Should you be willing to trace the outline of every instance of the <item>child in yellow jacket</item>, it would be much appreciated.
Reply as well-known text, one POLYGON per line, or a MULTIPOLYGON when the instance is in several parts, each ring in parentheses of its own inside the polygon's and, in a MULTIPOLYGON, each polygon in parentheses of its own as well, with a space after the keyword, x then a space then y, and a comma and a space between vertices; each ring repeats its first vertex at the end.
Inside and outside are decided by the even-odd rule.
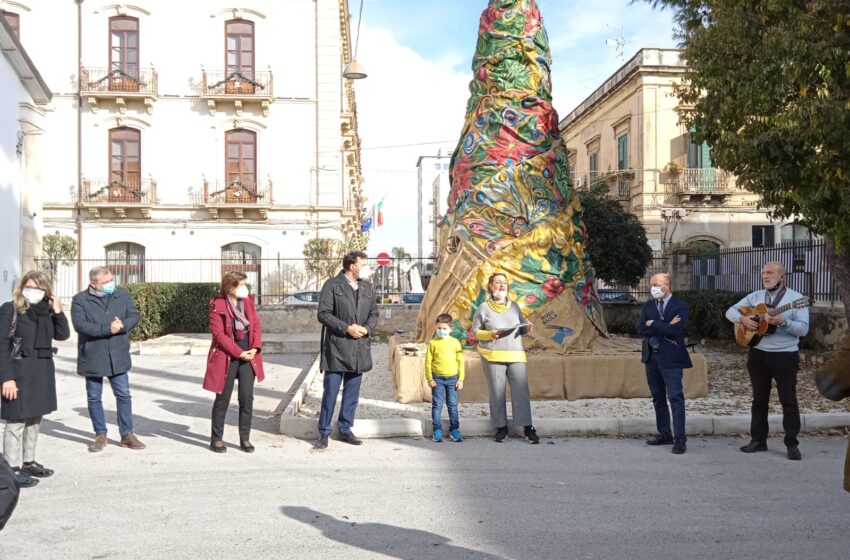
POLYGON ((464 374, 464 361, 460 342, 455 338, 450 336, 452 320, 451 316, 447 314, 441 314, 437 317, 435 337, 430 340, 427 349, 425 363, 425 372, 426 378, 432 390, 432 408, 433 440, 440 443, 443 439, 441 417, 444 400, 448 409, 450 424, 450 436, 453 441, 459 442, 463 440, 459 427, 459 419, 457 401, 457 392, 463 388, 464 374))

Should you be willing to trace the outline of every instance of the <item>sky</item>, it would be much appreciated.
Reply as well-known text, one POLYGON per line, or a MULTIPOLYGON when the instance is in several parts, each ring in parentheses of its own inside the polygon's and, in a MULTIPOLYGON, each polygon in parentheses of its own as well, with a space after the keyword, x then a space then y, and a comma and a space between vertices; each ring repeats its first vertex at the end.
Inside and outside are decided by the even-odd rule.
MULTIPOLYGON (((384 225, 370 231, 369 256, 401 246, 415 256, 417 243, 417 185, 416 162, 419 156, 451 152, 456 144, 463 124, 480 15, 487 5, 487 0, 364 0, 358 40, 358 15, 362 0, 349 0, 352 38, 357 48, 356 58, 364 65, 369 77, 354 81, 368 210, 383 198, 384 225)), ((638 0, 537 0, 552 50, 553 103, 560 117, 570 112, 641 48, 676 48, 671 11, 652 8, 648 3, 638 0), (622 37, 625 41, 622 58, 610 40, 622 37)))

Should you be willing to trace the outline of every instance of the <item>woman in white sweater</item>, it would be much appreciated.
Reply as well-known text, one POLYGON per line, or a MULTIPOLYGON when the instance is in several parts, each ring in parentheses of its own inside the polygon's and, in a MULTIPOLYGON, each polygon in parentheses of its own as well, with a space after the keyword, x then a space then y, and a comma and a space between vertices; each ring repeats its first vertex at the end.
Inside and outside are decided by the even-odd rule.
POLYGON ((519 306, 508 298, 508 281, 506 275, 497 272, 489 278, 487 287, 490 297, 479 305, 473 319, 473 333, 479 342, 478 350, 482 358, 483 368, 488 385, 491 421, 496 429, 495 441, 502 442, 508 435, 506 401, 506 381, 510 384, 511 392, 513 425, 524 427, 524 436, 533 444, 539 443, 539 438, 532 424, 531 407, 526 364, 527 360, 521 337, 531 331, 533 325, 525 321, 519 306))

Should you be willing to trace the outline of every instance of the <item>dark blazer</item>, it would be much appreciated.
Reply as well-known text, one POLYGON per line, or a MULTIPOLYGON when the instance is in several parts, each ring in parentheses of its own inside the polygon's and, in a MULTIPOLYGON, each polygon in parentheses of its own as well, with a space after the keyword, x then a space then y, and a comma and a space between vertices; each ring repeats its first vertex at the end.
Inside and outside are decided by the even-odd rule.
POLYGON ((114 294, 102 298, 90 293, 88 289, 75 295, 72 300, 71 313, 72 324, 78 335, 78 347, 77 374, 84 376, 103 377, 126 373, 131 369, 130 342, 127 333, 137 325, 139 320, 139 313, 135 307, 127 291, 121 288, 116 288, 114 294), (110 326, 116 316, 123 322, 124 328, 116 334, 112 334, 110 326))
MULTIPOLYGON (((218 296, 210 301, 209 324, 212 338, 204 380, 203 388, 216 393, 222 393, 226 382, 227 372, 232 360, 238 360, 244 350, 237 343, 234 338, 233 325, 233 316, 224 296, 218 296)), ((258 383, 264 381, 264 370, 261 353, 262 339, 260 320, 256 310, 254 300, 254 294, 243 300, 243 311, 249 323, 247 335, 249 347, 258 351, 254 358, 250 362, 258 383)))
POLYGON ((337 276, 326 281, 322 288, 319 299, 317 317, 322 326, 321 365, 322 371, 364 372, 372 369, 371 345, 372 335, 377 324, 378 314, 376 298, 372 284, 364 280, 359 280, 359 289, 355 292, 349 284, 344 272, 340 272, 337 276), (353 339, 346 331, 351 324, 357 324, 367 328, 369 334, 359 339, 353 339))
MULTIPOLYGON (((30 309, 17 316, 16 335, 22 339, 21 359, 12 361, 6 337, 10 331, 13 314, 13 302, 6 302, 0 308, 0 338, 3 342, 0 348, 0 383, 14 379, 19 390, 17 399, 11 400, 3 399, 0 408, 0 418, 7 420, 17 420, 41 416, 57 410, 57 403, 54 360, 52 353, 47 357, 39 357, 34 347, 36 335, 36 320, 34 312, 30 309)), ((48 324, 51 339, 66 340, 70 337, 70 330, 65 313, 55 314, 51 312, 52 321, 48 324)))
POLYGON ((637 326, 637 333, 643 336, 642 349, 642 363, 648 363, 650 354, 649 337, 658 336, 660 350, 659 363, 662 368, 692 368, 692 363, 685 344, 685 332, 688 315, 688 307, 686 302, 672 295, 664 310, 663 317, 659 316, 656 300, 652 299, 644 303, 637 326), (672 326, 669 322, 678 315, 681 320, 672 326), (650 327, 646 327, 647 320, 654 320, 650 327))

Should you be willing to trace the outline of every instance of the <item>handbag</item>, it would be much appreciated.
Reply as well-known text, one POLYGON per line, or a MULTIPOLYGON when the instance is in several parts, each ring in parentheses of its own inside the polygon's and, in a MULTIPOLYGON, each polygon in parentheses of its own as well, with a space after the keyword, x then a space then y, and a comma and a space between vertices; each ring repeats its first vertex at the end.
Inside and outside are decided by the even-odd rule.
POLYGON ((22 337, 15 336, 17 323, 17 309, 13 307, 13 316, 11 326, 9 333, 9 347, 12 360, 21 360, 22 337))

